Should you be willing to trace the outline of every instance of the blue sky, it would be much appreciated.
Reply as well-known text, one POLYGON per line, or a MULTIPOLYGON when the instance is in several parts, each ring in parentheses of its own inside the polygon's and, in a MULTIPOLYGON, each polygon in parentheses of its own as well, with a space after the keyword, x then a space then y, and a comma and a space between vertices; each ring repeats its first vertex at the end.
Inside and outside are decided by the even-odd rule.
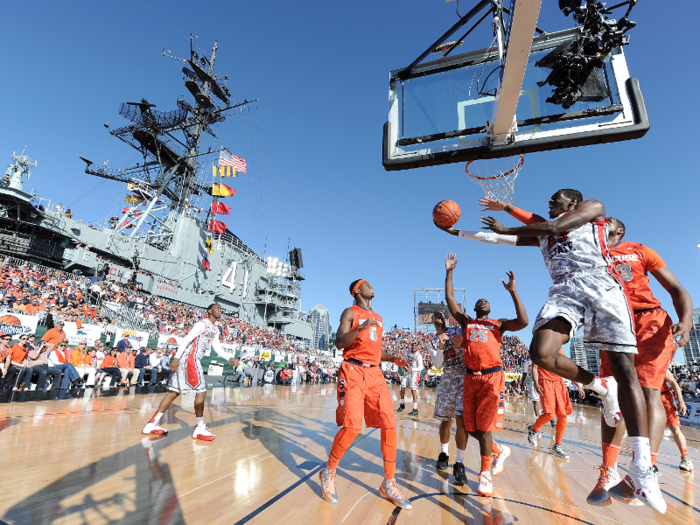
MULTIPOLYGON (((460 258, 455 285, 467 288, 468 304, 486 296, 498 317, 513 315, 512 303, 499 282, 509 268, 516 272, 520 292, 532 320, 545 300, 550 281, 537 249, 477 244, 448 236, 431 225, 433 204, 448 197, 462 205, 461 229, 477 229, 480 212, 476 203, 482 191, 466 179, 462 165, 386 173, 381 164, 381 130, 387 116, 388 71, 407 65, 456 20, 455 4, 439 0, 336 3, 321 1, 289 2, 196 2, 149 0, 150 5, 184 33, 198 35, 197 44, 207 50, 219 39, 219 70, 231 78, 228 84, 236 100, 259 98, 245 116, 278 180, 279 188, 253 141, 248 126, 240 119, 230 119, 219 128, 219 135, 231 151, 249 160, 248 175, 236 179, 229 228, 256 250, 283 258, 289 241, 303 249, 306 277, 302 306, 306 310, 321 302, 330 310, 334 328, 343 308, 350 304, 348 283, 360 277, 370 280, 377 294, 374 306, 389 325, 413 326, 413 287, 441 287, 444 282, 444 255, 454 250, 460 258), (292 215, 280 187, 294 210, 292 215)), ((127 123, 117 114, 119 103, 146 98, 161 110, 174 110, 176 97, 188 94, 181 82, 180 64, 159 55, 163 47, 187 57, 188 41, 139 0, 43 2, 11 2, 3 8, 5 23, 0 48, 4 70, 0 111, 0 160, 23 149, 39 163, 28 183, 42 194, 71 207, 85 221, 108 217, 123 201, 124 185, 108 181, 89 193, 101 180, 84 174, 78 155, 119 168, 138 160, 132 150, 108 135, 103 123, 116 127, 127 123)), ((697 101, 690 90, 700 79, 688 52, 697 47, 688 26, 700 10, 695 3, 685 3, 679 23, 678 11, 657 9, 651 2, 640 2, 630 18, 638 23, 625 50, 631 74, 640 80, 652 126, 645 138, 630 142, 528 155, 516 188, 518 206, 545 214, 548 197, 560 187, 573 187, 606 204, 607 213, 625 220, 629 239, 656 248, 699 304, 697 211, 690 198, 698 193, 696 145, 697 101)), ((538 25, 549 31, 572 25, 549 1, 543 8, 538 25)), ((464 49, 489 46, 490 35, 479 33, 464 49)), ((670 297, 656 285, 659 298, 672 311, 670 297)), ((462 13, 477 2, 462 2, 462 13)), ((529 342, 528 328, 519 335, 529 342)))

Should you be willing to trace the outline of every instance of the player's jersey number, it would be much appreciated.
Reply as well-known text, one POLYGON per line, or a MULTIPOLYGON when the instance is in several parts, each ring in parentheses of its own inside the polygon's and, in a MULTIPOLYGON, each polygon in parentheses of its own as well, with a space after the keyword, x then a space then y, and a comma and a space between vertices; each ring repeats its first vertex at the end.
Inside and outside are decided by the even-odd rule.
POLYGON ((487 342, 488 340, 488 331, 484 330, 472 329, 470 332, 469 339, 470 341, 474 341, 487 342))
POLYGON ((626 263, 621 263, 615 266, 615 270, 621 277, 623 281, 628 282, 632 280, 633 278, 632 270, 630 265, 626 263))
POLYGON ((377 330, 375 326, 371 326, 369 330, 370 332, 370 340, 375 341, 377 341, 377 330))

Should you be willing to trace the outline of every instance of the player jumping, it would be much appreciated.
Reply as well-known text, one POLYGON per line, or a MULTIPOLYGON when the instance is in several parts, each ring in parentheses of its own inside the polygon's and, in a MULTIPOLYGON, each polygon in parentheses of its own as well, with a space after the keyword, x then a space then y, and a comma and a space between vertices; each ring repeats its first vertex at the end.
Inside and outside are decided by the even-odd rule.
POLYGON ((367 428, 381 428, 381 449, 384 461, 385 478, 379 490, 379 494, 405 510, 412 508, 410 501, 399 491, 395 478, 397 441, 396 424, 390 392, 380 367, 380 361, 388 361, 407 369, 407 361, 382 351, 383 319, 370 308, 374 294, 373 288, 366 280, 361 279, 350 284, 350 292, 357 303, 342 312, 335 342, 337 348, 344 349, 343 358, 338 375, 336 422, 341 429, 334 438, 327 465, 319 473, 323 499, 331 503, 338 503, 335 483, 337 467, 342 457, 362 428, 363 418, 367 428))
POLYGON ((208 429, 204 422, 204 404, 206 396, 206 384, 201 364, 201 360, 209 349, 213 348, 217 354, 226 359, 234 368, 238 366, 238 361, 233 353, 223 349, 219 341, 219 331, 216 323, 222 314, 222 307, 215 303, 207 307, 208 317, 195 323, 193 327, 179 346, 175 357, 171 360, 170 367, 172 374, 168 383, 169 392, 162 400, 157 411, 148 423, 143 427, 142 434, 149 435, 164 435, 169 432, 161 427, 159 423, 164 413, 176 398, 182 393, 195 393, 194 407, 196 419, 196 427, 191 438, 210 442, 216 438, 208 429), (185 361, 184 366, 179 366, 181 360, 185 361))
POLYGON ((401 378, 400 389, 400 405, 396 412, 401 412, 406 409, 404 403, 406 388, 410 389, 413 400, 413 410, 407 414, 410 416, 418 416, 418 391, 421 373, 424 368, 422 355, 417 344, 413 343, 411 346, 411 351, 408 355, 406 360, 410 366, 410 372, 405 373, 401 378))
POLYGON ((510 447, 498 445, 492 438, 492 431, 502 431, 505 406, 505 376, 500 355, 503 331, 520 331, 527 326, 529 321, 526 311, 516 291, 515 276, 512 271, 507 272, 509 279, 508 283, 502 280, 505 289, 511 294, 516 310, 517 319, 489 319, 490 305, 486 299, 479 299, 475 306, 476 318, 472 318, 463 313, 454 297, 453 284, 453 271, 458 262, 454 253, 445 258, 446 277, 445 284, 445 295, 450 313, 461 325, 463 333, 464 362, 466 370, 463 391, 463 414, 465 431, 479 441, 481 458, 478 492, 482 496, 491 497, 493 493, 492 475, 496 476, 503 471, 505 459, 510 455, 510 447))

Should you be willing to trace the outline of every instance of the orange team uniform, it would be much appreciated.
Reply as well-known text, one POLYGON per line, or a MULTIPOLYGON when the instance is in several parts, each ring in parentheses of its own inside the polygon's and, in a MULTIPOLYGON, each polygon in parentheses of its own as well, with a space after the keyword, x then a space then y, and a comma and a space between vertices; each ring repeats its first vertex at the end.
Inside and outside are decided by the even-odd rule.
MULTIPOLYGON (((538 383, 542 389, 541 401, 543 414, 551 415, 550 419, 555 415, 558 417, 564 417, 573 414, 567 387, 562 378, 562 377, 538 367, 538 383)), ((564 356, 564 350, 560 348, 559 354, 564 356)))
POLYGON ((338 426, 351 429, 360 430, 364 419, 367 427, 371 428, 392 429, 397 427, 390 392, 380 367, 382 348, 383 324, 381 316, 372 311, 356 306, 352 306, 353 316, 352 331, 369 319, 375 319, 378 324, 360 332, 354 342, 344 349, 343 356, 344 360, 341 364, 338 376, 336 422, 338 426))
POLYGON ((502 430, 504 413, 504 402, 505 376, 500 355, 502 337, 497 319, 470 319, 464 331, 464 360, 467 370, 464 381, 463 400, 463 414, 465 430, 469 432, 480 431, 502 430))
MULTIPOLYGON (((653 250, 639 243, 622 242, 609 250, 613 261, 612 267, 623 281, 634 313, 638 355, 635 356, 635 366, 641 387, 658 390, 662 389, 668 367, 674 358, 676 346, 672 336, 671 329, 674 323, 659 301, 655 298, 649 285, 648 272, 653 272, 666 266, 660 256, 653 250)), ((605 352, 601 352, 600 376, 604 377, 613 376, 605 352)))
POLYGON ((661 394, 662 401, 667 417, 667 421, 666 426, 671 427, 680 427, 680 422, 678 408, 675 396, 670 384, 665 380, 661 394))

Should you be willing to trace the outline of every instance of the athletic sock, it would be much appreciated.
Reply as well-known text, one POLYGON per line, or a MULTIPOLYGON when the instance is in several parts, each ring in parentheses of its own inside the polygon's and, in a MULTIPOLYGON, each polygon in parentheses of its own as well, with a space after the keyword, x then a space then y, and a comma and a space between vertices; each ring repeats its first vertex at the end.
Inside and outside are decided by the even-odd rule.
POLYGON ((604 442, 602 443, 603 461, 603 465, 609 468, 617 470, 617 463, 620 451, 620 446, 613 444, 604 442))
POLYGON ((448 454, 449 442, 447 443, 441 443, 441 452, 447 454, 448 454))
POLYGON ((196 417, 196 425, 199 426, 204 426, 204 417, 196 417))
POLYGON ((651 462, 654 466, 658 458, 658 452, 653 452, 653 450, 650 454, 651 458, 651 462))
POLYGON ((603 379, 595 375, 593 381, 585 386, 598 394, 603 396, 607 395, 607 385, 604 379, 603 379))
POLYGON ((683 448, 679 450, 681 451, 680 452, 682 457, 689 457, 689 454, 687 448, 683 448))
POLYGON ((417 410, 418 406, 418 403, 414 403, 413 406, 414 410, 417 410))
POLYGON ((466 449, 457 449, 455 463, 464 463, 464 459, 466 451, 466 449))
POLYGON ((648 437, 636 436, 632 437, 630 435, 629 440, 633 455, 632 461, 642 468, 646 469, 652 467, 650 446, 648 437))
POLYGON ((158 424, 161 419, 163 415, 164 414, 156 410, 156 412, 152 418, 149 422, 152 423, 158 424))
POLYGON ((553 418, 550 414, 545 413, 541 415, 540 415, 533 426, 532 425, 532 430, 536 432, 543 426, 547 423, 553 418))
POLYGON ((556 423, 556 430, 555 443, 560 444, 562 443, 567 422, 566 416, 558 416, 556 423))
POLYGON ((479 472, 490 472, 490 468, 492 460, 492 456, 487 456, 481 455, 481 471, 479 472))
POLYGON ((496 440, 492 440, 492 454, 498 456, 503 452, 503 448, 502 447, 496 440))

